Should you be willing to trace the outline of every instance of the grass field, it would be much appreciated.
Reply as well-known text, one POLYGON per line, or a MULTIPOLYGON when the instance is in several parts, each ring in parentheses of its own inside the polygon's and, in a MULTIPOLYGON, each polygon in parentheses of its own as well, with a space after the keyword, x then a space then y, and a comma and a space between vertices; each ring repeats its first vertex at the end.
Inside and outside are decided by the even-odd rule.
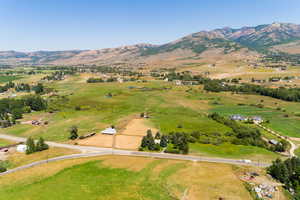
POLYGON ((22 76, 10 76, 0 75, 0 84, 3 83, 10 82, 8 81, 13 81, 23 78, 22 76))
MULTIPOLYGON (((45 83, 47 87, 53 88, 62 98, 56 99, 52 99, 48 106, 60 109, 55 113, 36 112, 24 115, 22 121, 35 120, 49 121, 48 125, 36 126, 25 124, 18 124, 12 127, 0 130, 0 132, 26 137, 31 136, 35 138, 42 136, 47 140, 67 142, 69 134, 69 128, 74 125, 78 126, 80 136, 92 132, 99 132, 108 126, 115 125, 118 131, 124 128, 129 119, 139 116, 141 112, 147 112, 151 116, 148 120, 150 126, 164 134, 172 132, 189 132, 197 131, 208 134, 220 133, 222 136, 231 129, 208 118, 207 115, 213 112, 217 112, 224 116, 228 116, 232 114, 253 115, 258 115, 271 122, 265 125, 285 135, 300 137, 300 117, 296 115, 297 110, 300 110, 300 103, 287 102, 267 97, 253 95, 233 94, 225 92, 219 93, 208 93, 202 90, 202 86, 176 86, 169 82, 159 81, 115 83, 99 83, 89 84, 85 82, 87 76, 85 74, 70 76, 66 80, 49 83, 45 83), (264 108, 258 108, 255 104, 264 104, 264 108), (107 96, 108 92, 112 94, 112 98, 107 96), (74 108, 80 106, 80 110, 74 108), (237 104, 244 104, 243 106, 237 104), (279 106, 281 110, 277 109, 279 106)), ((214 146, 208 148, 200 147, 193 149, 201 154, 208 154, 220 157, 227 156, 240 157, 233 152, 241 147, 232 145, 233 151, 226 154, 222 153, 222 148, 214 146), (212 149, 216 149, 215 153, 212 149)), ((255 159, 257 154, 268 160, 275 155, 270 152, 261 151, 258 149, 246 146, 242 156, 250 155, 255 159)), ((269 134, 263 133, 266 138, 273 138, 269 134)), ((145 133, 139 133, 140 136, 145 133)))
POLYGON ((278 154, 274 153, 262 148, 251 146, 238 145, 234 145, 226 143, 219 145, 218 146, 210 144, 191 144, 190 147, 190 153, 192 154, 204 156, 217 157, 231 158, 238 159, 250 159, 254 161, 266 162, 270 162, 276 159, 282 157, 278 154))
POLYGON ((217 112, 225 116, 229 116, 233 114, 240 114, 246 116, 254 116, 258 115, 264 118, 264 120, 269 120, 271 123, 265 123, 264 125, 284 135, 295 137, 300 137, 300 117, 296 115, 298 110, 300 110, 300 104, 293 102, 287 102, 267 97, 258 96, 254 95, 233 95, 226 93, 221 93, 218 95, 220 99, 219 105, 215 105, 210 111, 213 112, 217 112), (254 105, 263 103, 264 107, 262 109, 254 105), (237 105, 239 104, 245 104, 243 105, 237 105), (281 110, 276 109, 280 108, 281 110))
MULTIPOLYGON (((71 81, 62 83, 52 84, 51 86, 58 90, 60 94, 66 95, 68 100, 61 105, 61 111, 53 114, 35 113, 30 114, 25 117, 24 121, 32 119, 42 118, 50 122, 48 126, 38 126, 24 125, 20 124, 2 131, 12 134, 22 136, 38 136, 42 135, 46 140, 62 141, 66 141, 68 137, 68 130, 73 125, 78 125, 80 135, 93 131, 97 132, 113 124, 117 126, 130 115, 138 115, 142 112, 150 112, 150 120, 155 128, 159 129, 162 133, 168 133, 174 131, 184 131, 189 132, 199 130, 207 133, 218 132, 224 133, 229 129, 209 119, 203 111, 199 109, 200 105, 194 107, 181 105, 180 101, 188 100, 188 94, 184 89, 164 90, 163 86, 170 86, 170 84, 165 84, 161 82, 139 83, 128 83, 120 84, 116 83, 94 84, 89 84, 71 81), (133 85, 140 88, 151 88, 147 91, 141 89, 129 89, 128 87, 133 85), (74 110, 77 105, 83 108, 79 111, 74 110), (109 93, 113 94, 112 98, 105 97, 109 93), (177 128, 180 124, 182 128, 177 128)), ((208 103, 204 102, 203 106, 204 110, 208 103)))
POLYGON ((60 156, 73 154, 77 153, 81 153, 79 151, 68 149, 55 147, 51 147, 47 150, 46 150, 27 155, 23 153, 16 152, 12 153, 9 154, 8 160, 9 164, 9 168, 13 168, 28 164, 37 161, 42 160, 46 160, 46 159, 60 156))
POLYGON ((237 200, 241 199, 245 200, 252 199, 242 183, 235 174, 236 169, 229 165, 208 163, 198 163, 170 160, 164 160, 136 157, 110 156, 96 158, 69 160, 57 163, 51 163, 44 166, 37 167, 18 172, 17 173, 0 177, 0 199, 29 199, 33 200, 48 199, 70 199, 74 200, 79 199, 106 199, 124 199, 128 200, 143 199, 167 199, 180 199, 186 193, 187 198, 193 200, 201 198, 204 199, 217 199, 221 198, 237 200), (22 175, 22 179, 18 178, 22 175))
POLYGON ((14 143, 11 141, 6 140, 2 139, 0 139, 0 147, 6 146, 12 144, 14 143))

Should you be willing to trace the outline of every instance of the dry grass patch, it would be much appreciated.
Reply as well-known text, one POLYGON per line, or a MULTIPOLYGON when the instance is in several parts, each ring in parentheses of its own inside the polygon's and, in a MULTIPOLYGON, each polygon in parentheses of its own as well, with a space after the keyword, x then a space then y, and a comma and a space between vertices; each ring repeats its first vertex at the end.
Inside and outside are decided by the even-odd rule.
POLYGON ((13 168, 31 163, 37 161, 60 156, 73 154, 80 153, 79 151, 69 149, 53 147, 48 148, 50 149, 41 152, 37 152, 32 154, 27 155, 23 153, 15 152, 10 153, 8 159, 12 166, 10 167, 13 168))
POLYGON ((96 146, 103 147, 112 147, 113 143, 113 135, 106 135, 99 133, 95 135, 95 136, 80 140, 77 140, 77 143, 80 145, 96 146))
POLYGON ((115 142, 115 146, 113 147, 120 149, 125 149, 136 150, 140 146, 142 138, 142 136, 138 136, 122 135, 116 135, 115 142))
POLYGON ((151 129, 153 133, 156 133, 158 130, 148 125, 146 120, 142 118, 138 118, 140 119, 133 119, 130 121, 129 122, 124 129, 120 134, 123 135, 140 136, 145 136, 148 129, 151 129))
POLYGON ((204 163, 194 163, 181 170, 175 175, 172 176, 173 180, 178 183, 185 185, 188 192, 188 199, 193 200, 199 199, 200 196, 202 200, 203 199, 218 199, 221 197, 225 199, 238 200, 243 200, 252 199, 250 195, 243 185, 242 181, 240 181, 234 173, 231 165, 222 164, 204 163))

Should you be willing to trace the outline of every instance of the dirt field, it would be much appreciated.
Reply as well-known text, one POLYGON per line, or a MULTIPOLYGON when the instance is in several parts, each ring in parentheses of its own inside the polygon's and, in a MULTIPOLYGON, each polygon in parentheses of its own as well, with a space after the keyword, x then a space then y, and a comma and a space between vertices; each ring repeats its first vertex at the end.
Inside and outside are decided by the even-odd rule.
POLYGON ((139 118, 135 118, 130 120, 125 124, 123 129, 114 136, 111 135, 104 135, 100 133, 98 133, 94 136, 86 139, 76 141, 80 145, 86 145, 103 147, 107 147, 109 148, 113 146, 114 141, 114 137, 115 137, 115 143, 114 148, 121 149, 137 150, 140 145, 143 136, 145 136, 148 129, 151 129, 153 134, 155 134, 158 130, 148 125, 147 124, 147 120, 145 119, 139 118))
POLYGON ((140 145, 142 137, 143 136, 138 136, 122 135, 116 135, 115 148, 120 149, 124 149, 137 150, 140 145))
POLYGON ((86 139, 76 141, 80 145, 88 145, 93 146, 106 147, 111 148, 113 144, 113 137, 115 136, 110 135, 106 135, 99 133, 94 136, 86 139))
POLYGON ((147 120, 142 118, 138 119, 133 119, 127 124, 125 128, 121 133, 121 135, 141 136, 145 136, 148 129, 151 129, 153 134, 155 134, 158 130, 147 125, 147 120))
POLYGON ((147 124, 148 120, 141 118, 137 118, 129 121, 122 132, 121 133, 116 135, 115 148, 124 149, 137 150, 140 145, 142 138, 142 137, 146 135, 148 129, 151 129, 153 134, 155 134, 158 130, 148 125, 147 124))

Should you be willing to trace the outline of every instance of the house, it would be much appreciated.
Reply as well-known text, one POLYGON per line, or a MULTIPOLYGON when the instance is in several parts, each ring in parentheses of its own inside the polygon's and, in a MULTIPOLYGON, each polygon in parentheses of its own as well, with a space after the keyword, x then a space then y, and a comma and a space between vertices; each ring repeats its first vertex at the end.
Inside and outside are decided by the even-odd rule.
POLYGON ((16 149, 17 152, 24 153, 26 152, 27 146, 23 144, 21 144, 17 146, 16 149))
POLYGON ((251 120, 255 123, 262 123, 263 122, 263 118, 259 116, 255 116, 251 117, 251 120))
POLYGON ((116 129, 115 129, 111 127, 107 128, 104 130, 100 132, 103 134, 113 135, 117 133, 116 129))
POLYGON ((270 142, 268 143, 275 145, 277 145, 279 142, 276 140, 272 139, 268 141, 270 142))
POLYGON ((245 121, 248 119, 245 117, 237 114, 235 115, 231 115, 230 118, 231 120, 238 121, 245 121))
POLYGON ((155 139, 154 142, 156 144, 160 144, 161 139, 160 141, 160 139, 155 139))
POLYGON ((182 85, 182 81, 180 80, 174 80, 173 83, 174 81, 175 85, 180 86, 178 85, 182 85))

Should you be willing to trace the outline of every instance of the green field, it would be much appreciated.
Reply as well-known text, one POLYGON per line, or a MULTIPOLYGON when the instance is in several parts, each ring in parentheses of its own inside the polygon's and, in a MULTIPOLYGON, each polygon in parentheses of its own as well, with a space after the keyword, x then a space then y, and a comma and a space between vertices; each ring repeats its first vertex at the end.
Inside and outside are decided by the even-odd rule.
POLYGON ((159 129, 163 133, 168 133, 174 131, 186 131, 184 132, 199 131, 210 133, 217 132, 224 133, 230 129, 208 118, 202 110, 198 109, 201 105, 194 106, 182 106, 179 101, 189 101, 188 96, 184 88, 178 88, 170 90, 164 90, 163 87, 171 85, 161 82, 137 83, 126 83, 122 84, 114 83, 91 84, 71 82, 51 84, 52 87, 59 91, 59 94, 66 96, 64 100, 55 101, 55 106, 61 109, 53 114, 33 113, 25 116, 24 121, 38 116, 43 119, 49 121, 49 125, 44 127, 39 127, 28 125, 18 125, 5 129, 3 132, 21 136, 29 136, 37 137, 41 135, 47 140, 64 141, 68 140, 68 130, 73 125, 78 125, 80 134, 85 134, 92 131, 99 131, 108 126, 113 124, 117 126, 125 119, 133 115, 137 116, 142 112, 149 112, 151 121, 155 127, 159 129), (128 89, 133 85, 140 88, 150 88, 150 90, 136 89, 128 89), (109 93, 113 94, 112 98, 105 97, 109 93), (81 110, 75 110, 75 106, 81 106, 81 110), (180 124, 182 128, 177 128, 180 124))
POLYGON ((250 159, 254 161, 267 162, 269 162, 276 159, 281 157, 278 154, 274 153, 262 148, 252 146, 236 145, 225 143, 220 145, 204 144, 191 144, 190 147, 190 153, 192 154, 204 156, 229 158, 240 159, 250 159))
POLYGON ((22 78, 21 76, 8 76, 0 75, 0 83, 6 83, 6 82, 18 80, 22 78))
POLYGON ((58 163, 52 163, 41 167, 37 167, 5 176, 0 177, 0 199, 12 199, 16 200, 21 199, 40 200, 55 199, 72 200, 83 199, 92 200, 96 199, 101 200, 115 199, 126 200, 135 200, 145 199, 152 200, 162 199, 166 200, 180 199, 183 195, 184 191, 188 190, 187 194, 191 200, 200 196, 206 199, 213 199, 216 197, 223 197, 227 199, 241 199, 250 200, 251 198, 241 181, 236 176, 232 166, 223 164, 201 163, 196 163, 181 161, 164 160, 132 157, 109 156, 100 158, 88 159, 79 159, 63 161, 58 163), (206 179, 207 175, 211 178, 206 179), (18 178, 22 175, 22 179, 18 178))
MULTIPOLYGON (((169 82, 159 81, 137 82, 113 83, 86 83, 84 75, 74 75, 63 81, 57 81, 49 83, 43 83, 48 87, 53 89, 60 98, 54 97, 49 99, 49 108, 54 109, 54 113, 40 112, 36 112, 24 115, 23 121, 41 119, 48 122, 48 125, 36 126, 22 124, 18 124, 6 129, 1 129, 0 132, 26 137, 31 136, 35 138, 42 136, 47 140, 58 141, 64 142, 68 140, 69 132, 69 128, 74 125, 78 126, 80 136, 92 132, 98 132, 111 125, 115 125, 117 130, 123 128, 130 119, 138 117, 142 111, 149 113, 150 117, 148 121, 150 126, 160 130, 161 133, 168 134, 171 132, 185 132, 190 133, 194 131, 198 131, 212 138, 217 133, 220 138, 226 138, 225 133, 230 132, 230 128, 214 121, 207 117, 208 113, 217 112, 224 116, 228 116, 232 114, 240 114, 248 116, 258 115, 271 122, 265 125, 283 134, 298 137, 300 134, 299 116, 294 113, 300 108, 300 103, 287 102, 271 98, 254 95, 233 94, 225 92, 219 93, 208 93, 202 90, 202 86, 176 86, 169 82), (258 108, 255 104, 264 104, 264 108, 258 108), (110 93, 112 97, 106 96, 110 93), (79 106, 81 109, 74 109, 79 106), (286 113, 290 116, 285 117, 286 113), (279 106, 281 110, 277 109, 279 106)), ((269 160, 276 157, 278 155, 262 149, 252 147, 231 145, 230 148, 225 144, 218 146, 213 145, 207 146, 199 144, 197 147, 192 146, 191 150, 199 154, 220 157, 242 158, 240 157, 259 158, 269 160), (229 148, 227 152, 225 147, 229 148)), ((273 139, 273 136, 262 131, 264 138, 273 139)))
POLYGON ((0 147, 6 146, 12 144, 12 142, 10 141, 5 140, 1 139, 0 140, 0 147))

